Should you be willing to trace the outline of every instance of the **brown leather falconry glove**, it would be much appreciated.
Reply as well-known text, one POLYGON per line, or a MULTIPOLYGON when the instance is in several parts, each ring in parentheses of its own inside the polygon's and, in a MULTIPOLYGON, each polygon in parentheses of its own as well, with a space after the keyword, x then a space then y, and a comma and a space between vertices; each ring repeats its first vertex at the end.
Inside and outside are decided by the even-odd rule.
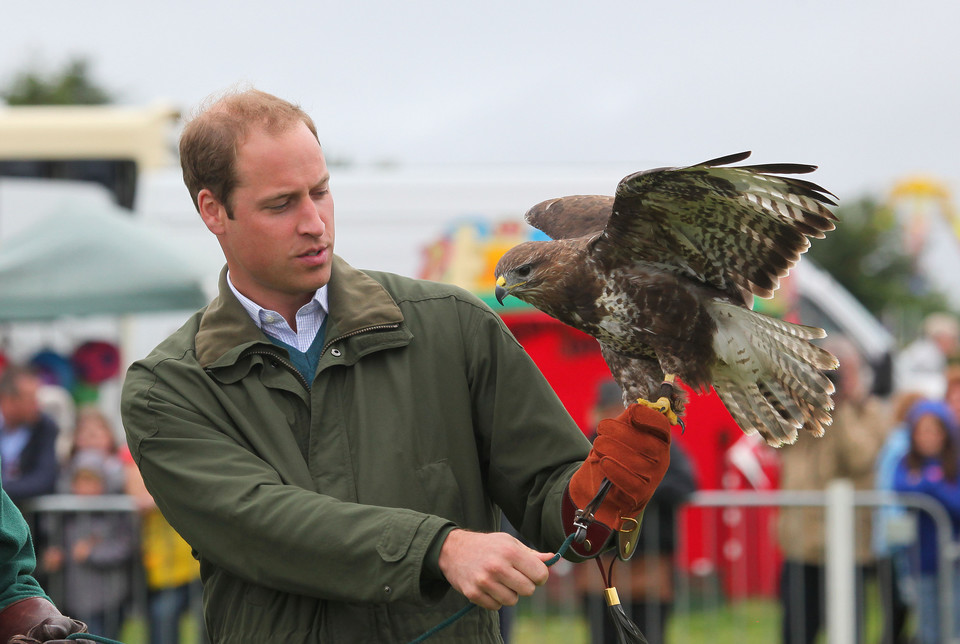
POLYGON ((32 597, 15 602, 0 612, 0 642, 8 644, 37 644, 41 643, 76 644, 95 644, 90 640, 65 640, 69 634, 88 632, 84 623, 65 616, 49 601, 41 597, 32 597))
POLYGON ((588 527, 586 540, 581 544, 573 542, 570 547, 581 557, 593 557, 602 552, 613 533, 620 530, 630 531, 661 481, 669 464, 670 426, 665 416, 654 409, 634 403, 615 419, 604 419, 599 423, 596 438, 586 460, 570 480, 563 501, 563 521, 568 533, 575 529, 573 523, 576 511, 585 508, 595 496, 600 488, 604 478, 609 479, 612 486, 601 504, 594 512, 594 520, 588 527))

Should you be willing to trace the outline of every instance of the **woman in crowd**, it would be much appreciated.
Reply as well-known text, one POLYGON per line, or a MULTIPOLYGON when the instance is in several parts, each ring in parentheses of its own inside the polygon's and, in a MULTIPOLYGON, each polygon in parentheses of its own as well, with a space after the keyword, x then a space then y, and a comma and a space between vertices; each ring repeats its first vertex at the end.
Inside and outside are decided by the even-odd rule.
MULTIPOLYGON (((944 402, 922 401, 913 406, 907 416, 910 432, 909 451, 898 464, 894 477, 894 489, 899 492, 921 493, 932 497, 944 507, 951 520, 953 538, 960 532, 960 479, 958 479, 957 426, 951 409, 944 402)), ((918 605, 919 640, 921 644, 937 644, 941 643, 938 582, 939 553, 935 522, 929 514, 921 511, 918 515, 919 557, 914 557, 918 605)), ((951 574, 954 602, 952 613, 955 617, 953 637, 960 635, 960 577, 955 569, 951 574)))

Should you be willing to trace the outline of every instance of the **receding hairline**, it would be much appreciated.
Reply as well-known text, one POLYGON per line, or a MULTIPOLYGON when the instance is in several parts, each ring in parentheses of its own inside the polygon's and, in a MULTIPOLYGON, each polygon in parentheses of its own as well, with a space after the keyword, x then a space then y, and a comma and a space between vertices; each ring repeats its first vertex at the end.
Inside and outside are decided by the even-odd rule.
POLYGON ((300 122, 304 123, 312 133, 319 140, 315 124, 307 112, 299 105, 253 87, 233 87, 210 95, 198 104, 192 116, 187 122, 184 132, 194 126, 229 122, 238 133, 237 144, 246 138, 252 129, 263 130, 271 134, 278 134, 286 131, 300 122))
POLYGON ((179 140, 180 159, 184 182, 198 211, 200 207, 198 198, 201 191, 208 188, 216 199, 226 206, 230 217, 230 200, 237 181, 235 165, 240 147, 246 142, 254 131, 276 136, 295 128, 297 123, 304 123, 319 146, 317 130, 312 118, 299 105, 255 88, 234 86, 218 93, 211 94, 198 104, 185 124, 179 140))

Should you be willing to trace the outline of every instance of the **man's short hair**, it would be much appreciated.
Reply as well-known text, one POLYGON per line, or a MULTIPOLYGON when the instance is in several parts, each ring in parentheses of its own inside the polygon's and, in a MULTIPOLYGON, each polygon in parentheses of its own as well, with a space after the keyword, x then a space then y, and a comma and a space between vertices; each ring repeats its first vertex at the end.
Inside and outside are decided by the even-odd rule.
POLYGON ((229 217, 233 216, 230 200, 237 183, 236 168, 237 151, 243 139, 252 129, 261 128, 271 134, 280 134, 299 122, 303 122, 316 137, 317 131, 313 120, 298 106, 268 93, 253 88, 210 97, 200 107, 195 117, 186 124, 180 139, 179 149, 184 182, 199 213, 198 193, 204 188, 208 189, 226 209, 229 217))

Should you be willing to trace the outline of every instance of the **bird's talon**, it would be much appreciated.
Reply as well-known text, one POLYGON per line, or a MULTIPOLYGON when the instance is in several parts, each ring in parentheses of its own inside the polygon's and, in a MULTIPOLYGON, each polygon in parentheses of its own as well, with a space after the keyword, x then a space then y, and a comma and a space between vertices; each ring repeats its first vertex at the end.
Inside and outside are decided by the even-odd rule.
POLYGON ((660 397, 659 399, 653 402, 638 398, 637 403, 651 408, 665 415, 670 425, 676 425, 682 423, 672 408, 669 399, 665 397, 660 397))

